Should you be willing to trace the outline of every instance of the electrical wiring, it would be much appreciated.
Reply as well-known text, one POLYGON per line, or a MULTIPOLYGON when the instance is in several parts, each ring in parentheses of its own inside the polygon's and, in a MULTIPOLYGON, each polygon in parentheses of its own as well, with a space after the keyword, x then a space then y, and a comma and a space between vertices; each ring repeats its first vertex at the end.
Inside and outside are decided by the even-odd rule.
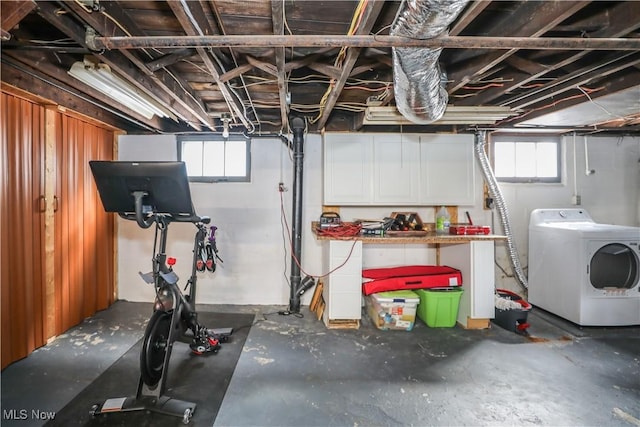
POLYGON ((286 0, 282 0, 283 8, 282 7, 283 11, 282 14, 284 26, 289 34, 289 35, 293 35, 293 34, 288 24, 287 18, 286 15, 286 0))
POLYGON ((603 106, 597 102, 592 99, 589 94, 589 92, 585 91, 581 86, 577 86, 577 89, 584 93, 584 94, 589 100, 592 103, 601 109, 606 113, 612 117, 617 118, 624 119, 624 117, 620 117, 612 113, 603 106))
POLYGON ((598 87, 600 88, 591 89, 585 88, 585 90, 581 90, 583 93, 564 98, 542 106, 535 108, 531 109, 520 115, 514 116, 501 121, 497 124, 502 124, 507 123, 516 119, 520 119, 534 112, 550 108, 567 101, 584 97, 585 95, 589 98, 588 94, 599 91, 604 89, 604 87, 598 87))
POLYGON ((317 229, 316 232, 319 236, 337 238, 345 238, 354 237, 360 235, 362 228, 361 224, 348 222, 344 222, 337 226, 321 229, 317 229))
MULTIPOLYGON (((361 22, 368 0, 360 0, 354 13, 349 30, 348 29, 347 35, 354 35, 361 22)), ((332 78, 325 92, 320 101, 320 109, 318 115, 314 118, 310 120, 310 123, 316 123, 322 117, 327 101, 335 86, 336 79, 332 78)), ((344 45, 339 52, 334 63, 334 67, 341 67, 346 53, 347 49, 344 45)))
POLYGON ((461 87, 464 89, 471 90, 483 90, 492 87, 504 87, 504 83, 489 83, 482 86, 465 86, 461 87))
MULTIPOLYGON (((317 279, 323 278, 328 276, 343 267, 344 267, 351 257, 356 244, 358 240, 354 238, 351 248, 344 261, 333 269, 325 273, 317 275, 305 271, 301 264, 300 260, 298 260, 293 251, 293 245, 288 223, 284 209, 283 193, 281 191, 280 194, 281 225, 283 224, 289 246, 290 253, 293 260, 300 269, 301 272, 307 276, 317 279)), ((350 232, 354 232, 357 227, 359 235, 361 227, 359 224, 353 224, 353 226, 349 226, 350 232)), ((342 235, 344 236, 336 236, 344 238, 349 236, 342 235)), ((291 286, 287 278, 287 283, 291 286)), ((355 235, 350 236, 355 238, 355 235)), ((286 259, 285 264, 286 266, 286 259)))
POLYGON ((93 10, 88 6, 79 0, 74 0, 74 2, 80 6, 83 10, 88 13, 92 13, 93 10))
POLYGON ((344 90, 359 90, 373 92, 378 92, 387 90, 387 87, 377 88, 370 88, 363 86, 346 86, 345 84, 344 90))
POLYGON ((35 44, 52 45, 75 45, 77 44, 74 39, 68 38, 60 38, 62 39, 50 40, 49 40, 28 39, 27 42, 35 44))
POLYGON ((520 87, 518 88, 529 89, 537 88, 543 86, 545 85, 542 83, 537 83, 535 84, 530 84, 518 86, 520 87))
MULTIPOLYGON (((167 73, 178 85, 188 97, 189 97, 197 104, 204 114, 209 114, 199 100, 194 97, 182 84, 180 80, 168 69, 165 67, 163 67, 167 73)), ((100 13, 110 20, 115 25, 129 37, 132 37, 132 34, 116 19, 105 11, 104 8, 100 8, 100 13)), ((146 50, 148 49, 140 49, 151 59, 157 59, 146 50)), ((74 0, 84 8, 86 7, 78 0, 74 0)), ((195 127, 193 123, 188 122, 189 125, 195 127)), ((202 123, 208 127, 211 126, 207 123, 202 123)))

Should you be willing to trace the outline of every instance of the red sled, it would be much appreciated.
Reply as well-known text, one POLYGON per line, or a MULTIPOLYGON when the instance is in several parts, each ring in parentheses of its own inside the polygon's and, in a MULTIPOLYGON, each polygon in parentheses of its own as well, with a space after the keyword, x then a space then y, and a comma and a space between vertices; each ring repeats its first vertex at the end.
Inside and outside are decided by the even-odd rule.
POLYGON ((462 283, 462 276, 460 270, 446 266, 427 266, 418 265, 416 266, 407 266, 386 268, 366 269, 361 272, 364 279, 372 279, 362 284, 363 295, 369 295, 374 293, 397 290, 414 289, 421 289, 445 287, 460 286, 462 283))

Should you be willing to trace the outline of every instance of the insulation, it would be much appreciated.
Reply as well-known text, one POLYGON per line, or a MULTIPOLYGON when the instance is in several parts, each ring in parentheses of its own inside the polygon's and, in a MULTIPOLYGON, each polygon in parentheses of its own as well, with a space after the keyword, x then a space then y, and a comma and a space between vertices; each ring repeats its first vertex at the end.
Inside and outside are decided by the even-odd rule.
MULTIPOLYGON (((404 48, 394 47, 393 52, 394 90, 397 109, 406 119, 418 124, 428 124, 441 118, 445 111, 448 100, 448 95, 445 88, 446 78, 440 68, 438 60, 441 52, 441 48, 404 48)), ((452 23, 469 1, 463 0, 405 0, 399 10, 391 30, 391 35, 422 39, 428 39, 437 37, 445 33, 448 27, 452 23)))

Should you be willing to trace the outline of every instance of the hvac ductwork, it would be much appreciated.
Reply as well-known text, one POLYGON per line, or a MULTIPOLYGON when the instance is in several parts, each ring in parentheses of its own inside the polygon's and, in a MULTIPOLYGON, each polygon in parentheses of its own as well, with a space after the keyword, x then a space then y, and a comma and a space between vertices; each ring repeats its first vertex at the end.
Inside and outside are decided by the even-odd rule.
POLYGON ((495 203, 505 235, 507 236, 507 246, 512 268, 519 283, 524 289, 528 289, 528 283, 520 263, 518 252, 514 242, 506 203, 494 174, 491 168, 488 157, 486 155, 486 131, 478 131, 475 135, 475 144, 476 156, 481 166, 482 171, 490 193, 495 203))
MULTIPOLYGON (((406 119, 417 124, 428 124, 441 118, 445 111, 448 100, 448 95, 445 88, 446 80, 440 68, 438 61, 442 48, 405 48, 393 47, 393 56, 394 91, 397 109, 406 119)), ((437 37, 445 33, 448 27, 467 4, 468 0, 405 0, 400 7, 391 30, 390 35, 421 39, 428 39, 437 37)))

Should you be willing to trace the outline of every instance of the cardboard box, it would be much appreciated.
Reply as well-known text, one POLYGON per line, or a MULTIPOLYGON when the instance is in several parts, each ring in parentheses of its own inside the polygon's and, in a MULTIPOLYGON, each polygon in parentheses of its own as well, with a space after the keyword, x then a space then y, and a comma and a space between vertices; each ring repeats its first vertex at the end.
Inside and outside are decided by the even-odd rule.
POLYGON ((376 293, 365 297, 365 304, 367 308, 367 313, 376 327, 382 330, 399 330, 412 331, 415 322, 417 307, 420 300, 418 296, 414 291, 407 290, 376 293))

